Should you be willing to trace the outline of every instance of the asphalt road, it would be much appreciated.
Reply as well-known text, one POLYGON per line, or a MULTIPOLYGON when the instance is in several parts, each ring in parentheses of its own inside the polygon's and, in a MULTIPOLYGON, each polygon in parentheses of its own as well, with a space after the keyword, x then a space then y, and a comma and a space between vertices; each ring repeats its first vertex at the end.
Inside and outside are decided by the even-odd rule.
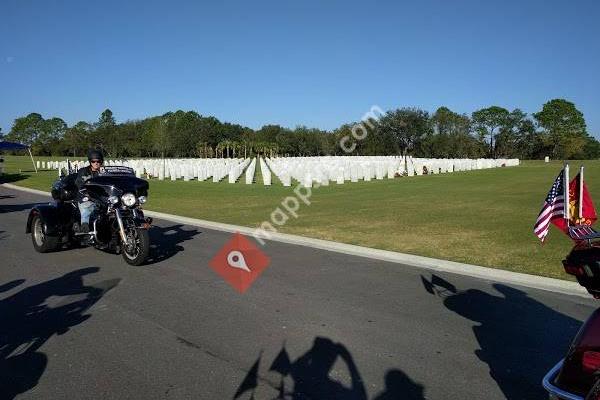
POLYGON ((42 254, 34 252, 29 235, 24 234, 28 209, 35 203, 47 201, 44 197, 0 188, 0 399, 216 399, 276 399, 533 399, 546 397, 540 383, 544 373, 562 357, 580 324, 595 309, 593 300, 518 287, 511 287, 453 274, 432 275, 428 270, 268 241, 262 249, 272 262, 245 294, 239 294, 208 266, 209 261, 232 235, 159 220, 152 230, 152 262, 142 267, 129 267, 119 256, 85 248, 42 254))

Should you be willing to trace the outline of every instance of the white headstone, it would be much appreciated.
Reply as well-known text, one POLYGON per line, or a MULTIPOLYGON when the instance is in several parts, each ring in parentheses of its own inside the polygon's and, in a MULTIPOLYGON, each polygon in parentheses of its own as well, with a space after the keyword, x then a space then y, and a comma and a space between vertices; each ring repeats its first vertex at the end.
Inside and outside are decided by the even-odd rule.
POLYGON ((289 173, 285 172, 282 176, 282 182, 284 186, 289 187, 291 186, 291 177, 289 173))
POLYGON ((308 188, 312 187, 312 175, 311 177, 310 173, 306 173, 303 177, 302 181, 302 185, 307 188, 308 188))

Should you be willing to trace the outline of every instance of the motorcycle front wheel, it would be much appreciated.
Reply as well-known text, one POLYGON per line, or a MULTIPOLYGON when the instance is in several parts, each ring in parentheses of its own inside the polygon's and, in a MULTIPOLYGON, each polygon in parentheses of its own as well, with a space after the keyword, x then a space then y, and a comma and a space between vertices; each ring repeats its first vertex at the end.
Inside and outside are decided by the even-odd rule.
POLYGON ((126 231, 128 243, 123 243, 121 253, 123 258, 129 265, 138 266, 143 264, 147 259, 149 252, 150 242, 148 230, 140 228, 133 228, 126 231))

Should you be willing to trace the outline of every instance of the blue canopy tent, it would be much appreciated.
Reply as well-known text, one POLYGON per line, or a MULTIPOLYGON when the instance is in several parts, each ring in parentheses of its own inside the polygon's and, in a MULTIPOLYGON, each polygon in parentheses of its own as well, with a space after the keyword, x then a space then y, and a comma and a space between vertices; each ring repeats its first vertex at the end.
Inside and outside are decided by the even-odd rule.
POLYGON ((36 174, 37 172, 37 168, 35 163, 29 146, 22 144, 14 142, 12 142, 0 141, 0 151, 5 150, 22 150, 27 149, 31 158, 36 174))

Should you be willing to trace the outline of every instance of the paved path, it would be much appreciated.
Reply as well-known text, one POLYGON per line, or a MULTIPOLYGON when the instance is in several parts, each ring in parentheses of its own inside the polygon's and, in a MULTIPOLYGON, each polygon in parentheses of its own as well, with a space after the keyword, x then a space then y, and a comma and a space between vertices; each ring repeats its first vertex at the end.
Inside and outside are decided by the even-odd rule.
POLYGON ((151 264, 131 268, 118 256, 86 248, 43 254, 34 253, 29 236, 23 233, 29 207, 47 198, 0 187, 0 399, 221 399, 249 399, 253 392, 256 399, 495 399, 524 399, 545 398, 540 381, 545 372, 562 356, 576 330, 594 308, 594 302, 585 298, 498 284, 459 275, 435 273, 411 267, 269 241, 264 248, 272 264, 243 296, 234 291, 207 264, 231 234, 158 221, 151 235, 155 247, 151 264))

